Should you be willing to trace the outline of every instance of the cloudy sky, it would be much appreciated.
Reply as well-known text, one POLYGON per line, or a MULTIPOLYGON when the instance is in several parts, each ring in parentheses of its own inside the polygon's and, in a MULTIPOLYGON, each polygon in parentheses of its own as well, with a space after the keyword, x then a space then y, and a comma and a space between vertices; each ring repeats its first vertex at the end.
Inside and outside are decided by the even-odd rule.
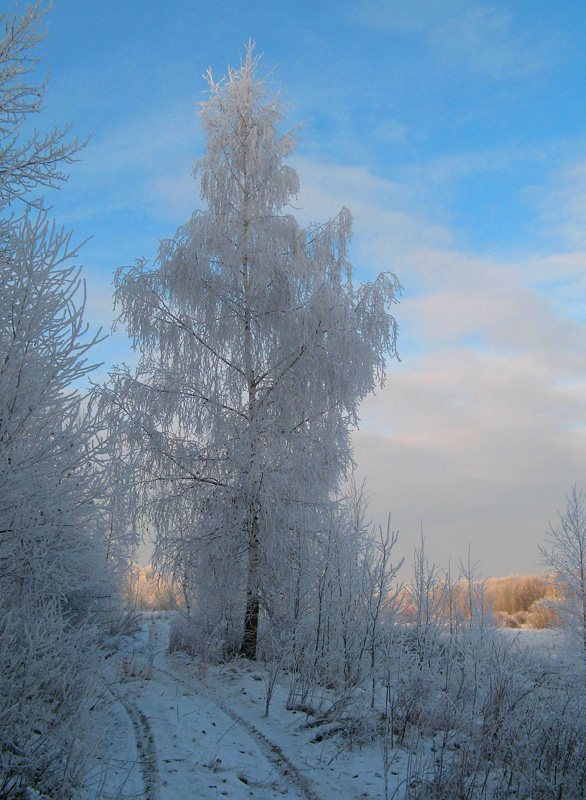
MULTIPOLYGON (((326 219, 346 204, 355 216, 352 258, 359 281, 385 270, 396 272, 405 290, 394 311, 400 327, 400 362, 390 362, 386 386, 363 404, 361 428, 354 440, 360 478, 367 478, 373 517, 382 521, 390 510, 408 560, 423 527, 430 558, 445 566, 471 554, 486 576, 539 570, 538 545, 573 483, 586 487, 586 6, 582 2, 435 0, 221 0, 115 0, 54 0, 44 50, 51 75, 43 126, 72 121, 75 135, 92 137, 64 190, 50 197, 57 220, 87 242, 81 253, 88 285, 88 320, 109 329, 112 319, 111 282, 114 269, 141 256, 154 257, 159 239, 170 236, 200 202, 190 168, 203 151, 196 106, 205 96, 204 72, 210 67, 217 78, 237 64, 250 38, 272 72, 269 81, 290 102, 290 126, 303 123, 303 140, 292 163, 300 174, 301 188, 295 212, 301 223, 326 219)), ((102 345, 98 357, 108 366, 133 357, 122 332, 102 345)))

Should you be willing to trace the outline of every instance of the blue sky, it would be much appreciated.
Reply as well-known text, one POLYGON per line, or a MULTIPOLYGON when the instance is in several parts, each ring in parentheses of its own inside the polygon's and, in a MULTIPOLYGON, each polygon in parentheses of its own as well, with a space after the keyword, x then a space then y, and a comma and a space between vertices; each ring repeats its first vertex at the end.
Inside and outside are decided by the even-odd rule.
MULTIPOLYGON (((461 0, 383 0, 299 2, 256 0, 219 2, 130 2, 54 0, 44 52, 51 72, 42 127, 72 121, 75 135, 92 135, 64 190, 49 197, 57 220, 87 242, 81 254, 88 286, 88 321, 109 328, 112 320, 111 284, 113 269, 139 256, 154 257, 159 238, 171 235, 200 202, 190 168, 203 150, 196 111, 205 94, 203 74, 210 65, 216 78, 237 63, 250 38, 273 73, 268 80, 290 103, 290 126, 304 123, 303 139, 292 162, 300 174, 299 221, 323 220, 347 204, 354 216, 355 236, 351 252, 358 279, 366 280, 385 268, 397 272, 404 287, 403 302, 394 309, 399 323, 401 363, 391 362, 386 387, 363 404, 361 429, 354 438, 360 477, 368 477, 374 517, 383 521, 390 509, 408 559, 423 525, 430 557, 442 564, 467 556, 468 545, 487 576, 539 570, 538 544, 573 483, 586 486, 586 10, 583 2, 465 2, 461 0)), ((133 357, 120 331, 99 349, 105 368, 133 357)))

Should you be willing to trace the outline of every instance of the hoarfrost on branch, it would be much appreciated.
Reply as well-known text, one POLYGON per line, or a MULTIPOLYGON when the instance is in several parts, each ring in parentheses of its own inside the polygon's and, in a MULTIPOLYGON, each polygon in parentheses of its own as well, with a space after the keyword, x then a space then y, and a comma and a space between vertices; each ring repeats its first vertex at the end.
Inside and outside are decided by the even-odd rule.
POLYGON ((205 208, 197 211, 172 240, 163 241, 153 266, 141 259, 133 268, 121 268, 116 275, 116 301, 140 359, 136 374, 125 368, 116 369, 102 399, 111 408, 111 426, 131 448, 141 451, 145 476, 139 491, 142 511, 157 531, 155 559, 160 568, 196 585, 200 609, 209 598, 218 619, 230 617, 242 654, 255 657, 259 614, 272 612, 274 598, 286 591, 287 572, 295 562, 298 535, 311 548, 323 527, 323 516, 353 465, 350 435, 361 400, 385 379, 386 357, 395 355, 397 325, 387 310, 401 289, 396 276, 385 272, 366 285, 355 285, 347 252, 353 219, 346 207, 332 220, 302 228, 288 209, 299 188, 297 173, 282 162, 294 151, 299 131, 281 132, 286 110, 278 96, 272 97, 259 76, 259 63, 250 46, 243 64, 218 83, 208 72, 210 96, 199 114, 207 138, 205 152, 194 168, 205 208))

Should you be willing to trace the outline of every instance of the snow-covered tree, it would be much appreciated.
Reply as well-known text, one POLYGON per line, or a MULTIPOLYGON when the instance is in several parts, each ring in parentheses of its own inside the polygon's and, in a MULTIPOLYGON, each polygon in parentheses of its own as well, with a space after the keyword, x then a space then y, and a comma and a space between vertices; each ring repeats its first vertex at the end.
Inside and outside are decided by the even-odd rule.
POLYGON ((84 378, 92 367, 86 357, 95 339, 86 336, 79 271, 71 262, 75 254, 66 235, 54 228, 41 211, 16 220, 10 218, 0 221, 2 248, 0 252, 0 539, 0 745, 0 797, 11 796, 28 785, 50 790, 76 784, 76 772, 86 763, 84 722, 97 675, 93 661, 97 631, 87 620, 103 603, 103 595, 112 590, 106 579, 105 541, 100 526, 98 501, 103 494, 102 447, 96 424, 82 408, 82 397, 70 387, 72 382, 84 378))
POLYGON ((552 571, 558 588, 563 594, 563 599, 556 604, 556 610, 567 620, 569 632, 577 639, 582 656, 586 659, 586 496, 574 486, 566 499, 566 506, 564 512, 559 514, 559 522, 557 526, 551 526, 546 536, 546 546, 539 548, 545 566, 552 571))
POLYGON ((53 228, 42 213, 31 218, 27 214, 16 225, 12 219, 0 225, 5 250, 0 256, 0 278, 3 288, 0 300, 0 329, 2 360, 0 364, 0 511, 1 528, 0 559, 5 566, 0 577, 3 596, 14 600, 32 593, 33 597, 60 595, 70 597, 87 578, 87 570, 76 568, 87 552, 87 516, 95 516, 95 500, 103 491, 98 455, 101 448, 96 423, 81 409, 82 397, 70 386, 94 368, 85 359, 95 340, 87 336, 83 318, 83 302, 75 303, 80 291, 79 268, 70 263, 76 252, 69 252, 69 236, 53 228))
POLYGON ((142 452, 145 479, 140 489, 143 513, 159 533, 154 560, 159 569, 193 576, 203 605, 206 586, 226 614, 226 603, 235 605, 240 650, 248 658, 256 655, 259 615, 287 583, 286 573, 296 562, 299 536, 306 540, 316 533, 323 511, 353 463, 349 432, 357 422, 358 403, 385 377, 386 357, 395 355, 396 323, 387 310, 401 288, 395 275, 385 273, 366 285, 354 285, 346 250, 351 234, 351 213, 344 207, 335 219, 303 229, 288 210, 299 189, 297 173, 283 162, 295 149, 298 132, 281 132, 286 110, 278 96, 272 96, 259 76, 259 64, 250 46, 242 65, 218 83, 208 74, 210 94, 199 115, 207 138, 204 156, 194 166, 204 204, 171 240, 162 241, 154 266, 142 260, 117 272, 115 298, 140 359, 136 373, 117 368, 103 398, 112 411, 111 426, 131 447, 142 452))
POLYGON ((99 501, 105 490, 101 465, 104 440, 72 384, 85 378, 92 367, 87 357, 97 337, 88 336, 83 319, 85 294, 69 236, 50 223, 35 192, 39 186, 57 186, 64 177, 62 167, 74 156, 78 145, 65 143, 60 131, 22 141, 23 122, 41 107, 43 86, 28 85, 26 77, 38 61, 31 53, 41 37, 44 12, 37 6, 27 9, 22 16, 3 16, 4 36, 0 42, 0 316, 0 797, 24 797, 29 788, 54 796, 70 797, 88 761, 88 752, 100 729, 89 710, 96 698, 96 649, 98 640, 94 614, 111 588, 106 579, 105 538, 101 529, 99 501))

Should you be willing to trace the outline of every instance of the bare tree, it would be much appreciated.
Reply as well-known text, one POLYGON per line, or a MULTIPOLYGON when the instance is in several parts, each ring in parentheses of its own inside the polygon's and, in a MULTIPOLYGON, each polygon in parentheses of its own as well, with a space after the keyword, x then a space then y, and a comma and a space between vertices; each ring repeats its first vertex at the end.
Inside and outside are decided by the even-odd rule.
POLYGON ((82 146, 77 139, 66 141, 70 126, 60 130, 56 128, 44 134, 35 131, 29 139, 21 135, 24 123, 43 109, 43 98, 48 79, 41 83, 28 82, 27 77, 34 72, 41 59, 33 53, 37 45, 45 38, 46 30, 44 19, 47 11, 38 4, 33 6, 27 6, 21 17, 17 14, 0 14, 0 28, 4 32, 0 44, 0 206, 5 206, 18 198, 25 199, 28 204, 39 205, 40 201, 38 197, 29 198, 28 193, 41 187, 52 188, 59 186, 67 177, 63 167, 71 163, 82 146))
POLYGON ((389 513, 385 533, 380 525, 378 539, 371 544, 372 552, 367 552, 364 565, 365 593, 365 607, 369 645, 371 681, 371 707, 374 708, 377 673, 377 657, 381 644, 381 630, 388 618, 393 619, 396 612, 397 599, 402 590, 402 585, 393 586, 396 577, 404 562, 403 558, 394 566, 391 561, 392 551, 398 541, 399 531, 391 531, 391 514, 389 513))

